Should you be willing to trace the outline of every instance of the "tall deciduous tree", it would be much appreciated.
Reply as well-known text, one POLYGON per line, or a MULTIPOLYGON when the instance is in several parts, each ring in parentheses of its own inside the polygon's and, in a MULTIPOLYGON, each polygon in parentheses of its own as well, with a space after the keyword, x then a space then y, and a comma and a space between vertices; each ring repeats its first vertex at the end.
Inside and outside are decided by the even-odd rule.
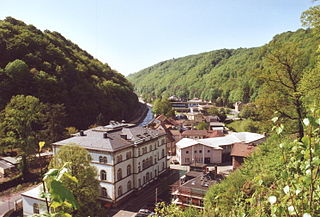
POLYGON ((13 147, 19 148, 20 153, 18 154, 22 156, 23 170, 24 173, 27 173, 28 164, 27 160, 27 156, 31 154, 35 154, 37 150, 37 145, 39 141, 39 131, 42 130, 43 120, 43 111, 44 105, 40 102, 38 98, 31 96, 17 95, 12 98, 5 108, 1 113, 0 131, 0 135, 1 143, 9 145, 13 147))
POLYGON ((263 91, 257 101, 258 105, 265 112, 264 114, 268 119, 272 116, 274 112, 278 112, 284 120, 290 120, 296 132, 298 132, 299 138, 302 138, 304 133, 302 121, 306 114, 305 111, 305 106, 303 102, 303 98, 306 94, 302 89, 302 82, 307 64, 307 60, 305 54, 300 50, 296 44, 289 43, 284 45, 280 44, 276 44, 274 49, 270 51, 265 60, 265 67, 261 77, 265 81, 265 85, 263 91))
POLYGON ((65 134, 65 122, 66 118, 65 107, 63 104, 46 104, 45 109, 45 119, 46 119, 44 124, 45 128, 44 132, 47 137, 49 143, 57 141, 63 138, 65 134))
POLYGON ((161 98, 163 99, 156 99, 153 104, 153 108, 152 111, 157 115, 163 114, 164 115, 168 117, 172 117, 175 114, 173 109, 172 108, 170 101, 165 97, 161 98))
POLYGON ((67 167, 71 175, 77 178, 78 182, 76 183, 71 181, 67 179, 63 180, 63 182, 67 188, 71 190, 77 200, 79 204, 79 208, 74 215, 79 217, 86 216, 97 216, 98 207, 97 206, 97 199, 99 195, 99 183, 96 178, 97 174, 96 169, 90 165, 91 157, 87 151, 83 148, 79 146, 74 144, 70 144, 62 147, 54 157, 50 163, 49 168, 59 168, 63 166, 66 162, 71 162, 71 164, 67 164, 67 167))

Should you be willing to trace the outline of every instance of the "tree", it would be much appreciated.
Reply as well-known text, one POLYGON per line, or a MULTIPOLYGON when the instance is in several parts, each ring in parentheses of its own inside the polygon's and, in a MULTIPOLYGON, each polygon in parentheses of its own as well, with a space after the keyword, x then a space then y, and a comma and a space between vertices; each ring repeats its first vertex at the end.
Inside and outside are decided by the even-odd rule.
POLYGON ((207 113, 210 115, 218 116, 221 122, 224 122, 227 117, 226 112, 227 114, 226 109, 222 108, 214 107, 212 107, 208 109, 207 113))
POLYGON ((65 133, 65 118, 66 120, 65 106, 62 104, 46 104, 44 109, 45 113, 45 119, 46 119, 44 124, 45 128, 44 132, 47 137, 47 139, 49 143, 54 142, 60 140, 64 137, 65 133))
POLYGON ((99 195, 99 181, 95 178, 97 174, 96 168, 90 165, 91 157, 87 151, 83 148, 75 144, 71 144, 62 147, 54 157, 50 163, 49 168, 59 168, 63 166, 66 162, 72 162, 66 166, 68 169, 71 175, 75 177, 78 181, 77 183, 71 181, 67 179, 63 179, 64 185, 72 192, 79 204, 79 208, 74 215, 79 217, 86 216, 96 216, 98 211, 97 199, 99 195))
POLYGON ((163 97, 162 99, 158 98, 154 101, 152 110, 154 114, 158 115, 162 114, 168 117, 174 117, 175 114, 170 102, 167 98, 163 97))
POLYGON ((39 132, 42 128, 44 120, 44 116, 43 111, 44 106, 37 97, 30 96, 18 95, 12 98, 5 108, 1 113, 0 131, 1 141, 3 144, 18 148, 20 150, 19 155, 22 156, 23 173, 24 177, 28 172, 28 163, 27 158, 28 156, 36 153, 37 149, 36 145, 40 140, 41 136, 39 132))
POLYGON ((254 120, 258 120, 259 119, 258 114, 257 108, 255 104, 253 103, 249 103, 245 105, 244 105, 240 112, 238 116, 241 118, 250 118, 254 120))
POLYGON ((209 124, 203 121, 204 122, 200 122, 197 126, 194 127, 198 130, 208 130, 209 128, 209 124))
POLYGON ((265 111, 266 118, 271 119, 271 115, 275 112, 279 113, 281 118, 287 121, 291 121, 294 129, 298 134, 299 138, 302 138, 304 133, 303 128, 302 121, 306 114, 305 111, 305 107, 303 101, 303 97, 307 94, 301 89, 303 88, 302 81, 307 63, 305 54, 298 48, 297 44, 288 43, 284 45, 276 43, 274 49, 270 51, 265 60, 265 68, 261 76, 261 77, 265 82, 264 88, 257 101, 258 106, 263 111, 265 111))

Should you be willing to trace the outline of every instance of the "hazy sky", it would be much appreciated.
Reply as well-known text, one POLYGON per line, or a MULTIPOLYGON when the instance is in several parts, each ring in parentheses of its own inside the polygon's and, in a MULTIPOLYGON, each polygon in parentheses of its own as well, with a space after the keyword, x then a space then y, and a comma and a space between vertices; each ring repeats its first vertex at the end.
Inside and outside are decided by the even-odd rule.
POLYGON ((23 21, 28 24, 32 24, 42 30, 57 31, 103 62, 107 63, 114 69, 125 75, 135 72, 164 60, 217 49, 260 46, 271 40, 274 35, 289 30, 293 31, 301 27, 300 22, 300 14, 314 4, 311 0, 125 0, 54 0, 0 0, 0 19, 10 16, 23 21))

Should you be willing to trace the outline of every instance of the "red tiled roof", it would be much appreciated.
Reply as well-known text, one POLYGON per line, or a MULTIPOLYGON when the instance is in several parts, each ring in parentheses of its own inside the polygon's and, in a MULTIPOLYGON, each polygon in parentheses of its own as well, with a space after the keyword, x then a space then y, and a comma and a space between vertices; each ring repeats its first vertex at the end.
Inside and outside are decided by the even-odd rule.
POLYGON ((246 157, 247 157, 254 151, 255 147, 255 146, 249 144, 241 143, 235 143, 233 146, 231 153, 231 156, 246 157))
POLYGON ((217 137, 222 136, 224 136, 223 132, 219 131, 205 130, 187 130, 182 133, 183 136, 201 136, 209 138, 217 137))
POLYGON ((158 120, 163 121, 167 119, 167 117, 161 114, 161 116, 160 114, 157 118, 156 116, 156 120, 158 120))

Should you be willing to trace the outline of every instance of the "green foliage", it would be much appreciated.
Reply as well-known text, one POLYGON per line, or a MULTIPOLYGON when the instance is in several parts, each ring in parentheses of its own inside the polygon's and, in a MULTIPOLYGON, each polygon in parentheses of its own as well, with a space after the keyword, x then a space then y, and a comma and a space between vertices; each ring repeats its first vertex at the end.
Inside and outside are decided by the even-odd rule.
POLYGON ((41 138, 39 132, 41 130, 44 123, 44 111, 43 113, 44 106, 37 97, 30 96, 18 95, 13 97, 1 113, 0 120, 0 136, 1 144, 7 147, 11 147, 18 148, 20 151, 19 155, 22 156, 22 170, 25 176, 28 170, 28 165, 27 156, 37 153, 37 146, 34 144, 38 144, 41 138))
POLYGON ((241 118, 250 118, 254 120, 259 120, 259 113, 257 109, 257 106, 253 103, 249 103, 245 105, 244 105, 240 112, 238 116, 241 118))
POLYGON ((182 209, 182 208, 174 204, 171 204, 167 205, 163 202, 161 202, 156 204, 155 213, 156 213, 155 216, 160 217, 192 217, 201 216, 201 212, 199 210, 191 208, 182 209))
POLYGON ((67 162, 72 162, 66 165, 66 167, 70 173, 70 175, 74 176, 79 182, 74 182, 69 179, 62 179, 62 183, 69 189, 75 197, 79 204, 79 209, 72 215, 81 217, 84 216, 96 216, 99 209, 97 201, 99 194, 99 183, 96 178, 97 174, 96 169, 90 165, 91 157, 87 151, 79 146, 75 145, 68 145, 60 148, 58 152, 54 157, 50 163, 49 168, 59 168, 67 162))
POLYGON ((211 115, 218 116, 221 122, 224 122, 226 120, 227 116, 228 110, 224 108, 212 107, 207 110, 208 115, 211 115))
POLYGON ((174 117, 175 114, 173 109, 172 108, 170 101, 165 97, 161 98, 159 98, 154 101, 153 104, 152 110, 154 114, 159 115, 163 114, 164 115, 168 117, 174 117))
POLYGON ((247 216, 263 216, 262 214, 265 210, 255 210, 255 206, 259 204, 262 199, 264 189, 274 188, 273 184, 280 176, 281 171, 283 168, 283 163, 278 160, 282 155, 278 144, 284 141, 276 137, 271 137, 265 144, 261 144, 251 157, 247 159, 242 167, 229 175, 225 180, 218 184, 212 185, 205 196, 205 216, 242 216, 245 212, 247 216))
POLYGON ((194 127, 198 130, 208 130, 209 128, 209 124, 203 121, 204 122, 200 122, 197 126, 194 127))
POLYGON ((239 132, 247 132, 260 133, 264 132, 264 128, 260 126, 261 124, 262 123, 258 121, 254 121, 251 119, 247 119, 245 120, 240 120, 234 121, 227 125, 228 128, 234 131, 239 132))
POLYGON ((102 63, 57 32, 52 32, 47 30, 43 32, 31 25, 27 25, 21 21, 15 19, 9 16, 5 19, 0 21, 0 45, 1 49, 0 64, 0 110, 2 110, 12 97, 19 94, 28 95, 32 95, 40 99, 41 102, 48 104, 64 106, 65 119, 64 128, 67 126, 74 126, 81 129, 87 128, 90 124, 95 123, 96 118, 100 113, 104 116, 105 122, 112 120, 129 120, 136 111, 138 104, 138 98, 133 92, 133 87, 121 74, 113 70, 106 64, 102 63))
POLYGON ((69 162, 64 164, 61 168, 57 169, 51 169, 44 175, 43 182, 43 190, 42 197, 45 198, 47 209, 47 213, 39 215, 33 215, 36 216, 44 216, 42 217, 49 216, 47 217, 56 216, 71 217, 71 214, 64 212, 63 209, 70 208, 74 210, 78 208, 78 203, 74 196, 68 188, 66 188, 62 182, 62 178, 66 178, 73 182, 77 183, 79 181, 68 172, 67 164, 71 164, 69 162))
POLYGON ((246 48, 232 49, 223 49, 164 61, 128 76, 129 80, 134 83, 136 92, 149 99, 153 97, 158 97, 165 93, 169 95, 174 95, 187 98, 198 97, 215 102, 219 106, 231 106, 231 103, 239 101, 246 103, 254 101, 258 94, 264 81, 259 79, 258 76, 263 68, 264 58, 268 49, 272 50, 272 44, 275 42, 286 44, 287 43, 298 43, 300 48, 309 56, 309 66, 313 67, 315 63, 315 58, 318 44, 320 43, 319 35, 314 34, 310 29, 305 30, 301 29, 294 32, 288 32, 276 35, 270 43, 261 47, 245 49, 246 48))

